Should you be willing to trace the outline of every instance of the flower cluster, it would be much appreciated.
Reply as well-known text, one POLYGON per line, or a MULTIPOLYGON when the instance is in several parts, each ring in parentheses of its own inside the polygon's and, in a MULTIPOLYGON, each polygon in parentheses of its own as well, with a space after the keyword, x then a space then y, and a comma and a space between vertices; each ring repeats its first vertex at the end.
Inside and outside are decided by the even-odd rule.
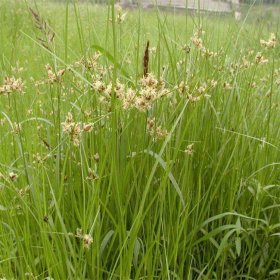
POLYGON ((271 33, 269 38, 268 41, 262 40, 260 40, 260 44, 266 48, 269 49, 275 48, 276 42, 276 37, 274 33, 271 33))
POLYGON ((90 248, 92 243, 93 243, 93 239, 91 235, 89 234, 84 234, 82 229, 78 228, 76 231, 75 237, 83 241, 83 246, 85 249, 89 249, 90 248))
POLYGON ((93 128, 92 124, 83 124, 80 122, 75 122, 73 116, 70 112, 68 112, 65 122, 62 122, 62 126, 63 132, 69 135, 71 141, 74 145, 75 146, 79 146, 81 138, 82 132, 90 132, 94 129, 93 128))
POLYGON ((90 58, 82 57, 78 62, 74 63, 77 65, 81 65, 87 69, 87 70, 96 69, 98 65, 98 60, 101 56, 101 54, 100 52, 96 52, 92 55, 94 56, 88 57, 90 58))
POLYGON ((203 44, 202 36, 203 36, 205 32, 201 29, 203 28, 199 28, 194 34, 192 38, 191 39, 192 42, 195 46, 197 48, 201 51, 202 56, 203 56, 207 58, 215 57, 219 54, 216 52, 210 51, 210 50, 206 48, 203 44))
POLYGON ((180 95, 184 96, 184 95, 189 93, 189 87, 186 83, 185 81, 181 81, 179 85, 175 87, 175 90, 179 90, 177 91, 181 94, 180 95))
POLYGON ((45 67, 47 71, 47 83, 51 84, 56 83, 61 83, 62 81, 62 76, 64 75, 65 71, 65 69, 63 69, 56 72, 58 73, 53 72, 53 71, 52 67, 48 64, 46 65, 45 66, 45 67))
POLYGON ((232 89, 232 85, 228 82, 227 81, 223 83, 223 88, 226 90, 231 90, 232 89))
POLYGON ((101 94, 99 100, 104 104, 109 104, 112 96, 112 93, 115 92, 116 96, 121 102, 123 108, 126 109, 132 108, 136 108, 141 111, 145 111, 151 108, 153 103, 158 99, 168 94, 168 90, 165 88, 165 84, 162 79, 158 80, 153 74, 149 73, 147 76, 140 79, 140 86, 138 91, 130 87, 127 87, 118 80, 116 81, 114 89, 112 83, 106 84, 100 77, 95 80, 92 85, 93 89, 97 92, 101 94))
POLYGON ((23 81, 19 78, 20 79, 16 79, 13 75, 12 77, 6 77, 4 78, 4 82, 2 86, 0 86, 0 95, 7 95, 13 92, 17 92, 22 93, 24 92, 24 85, 23 81))
POLYGON ((201 49, 203 46, 203 42, 202 37, 204 34, 206 32, 201 29, 203 28, 199 28, 194 34, 192 38, 191 39, 192 43, 199 49, 201 49))
POLYGON ((197 85, 192 89, 192 93, 190 93, 190 88, 185 81, 181 81, 179 85, 175 87, 175 90, 177 90, 181 96, 186 96, 187 99, 192 103, 194 103, 200 101, 202 97, 212 97, 208 93, 210 89, 214 89, 217 85, 217 81, 213 79, 211 81, 210 79, 205 82, 203 82, 197 85))
POLYGON ((186 149, 184 151, 187 155, 192 156, 194 152, 193 146, 194 146, 193 142, 192 144, 187 145, 186 149))
POLYGON ((268 63, 268 59, 265 59, 261 52, 258 52, 255 57, 255 63, 258 64, 264 64, 268 63))
POLYGON ((143 77, 140 81, 140 90, 138 96, 136 97, 134 106, 139 110, 141 111, 145 111, 151 108, 152 104, 158 99, 168 94, 168 90, 165 88, 165 84, 163 80, 164 79, 157 80, 153 74, 149 73, 146 77, 143 77))
POLYGON ((18 134, 22 131, 22 127, 21 123, 14 122, 13 125, 13 133, 18 134))
POLYGON ((10 172, 9 175, 10 180, 14 182, 17 181, 18 177, 18 174, 14 173, 15 172, 10 172))
POLYGON ((97 175, 96 171, 95 171, 90 168, 88 168, 88 173, 86 179, 90 181, 92 181, 96 179, 98 179, 98 175, 97 175))
POLYGON ((127 13, 123 13, 122 8, 119 4, 116 4, 115 6, 117 14, 116 19, 116 23, 120 24, 124 22, 125 18, 127 13))
POLYGON ((153 139, 161 139, 165 138, 168 134, 168 131, 160 126, 156 126, 155 118, 149 118, 147 121, 147 131, 152 138, 153 136, 153 139))

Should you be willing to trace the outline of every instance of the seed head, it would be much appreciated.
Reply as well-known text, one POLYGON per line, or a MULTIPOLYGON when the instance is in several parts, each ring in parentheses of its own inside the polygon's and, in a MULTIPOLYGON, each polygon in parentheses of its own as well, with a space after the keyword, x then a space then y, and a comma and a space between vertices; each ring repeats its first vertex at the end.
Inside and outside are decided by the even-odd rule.
POLYGON ((9 173, 9 177, 12 181, 16 181, 18 179, 18 175, 16 173, 12 172, 9 173))
POLYGON ((185 151, 184 151, 187 155, 192 156, 194 152, 194 148, 193 150, 194 143, 193 143, 191 144, 190 144, 186 147, 185 151))
POLYGON ((255 57, 255 60, 256 64, 264 64, 268 63, 268 59, 265 59, 261 52, 258 52, 255 57))
POLYGON ((23 81, 19 78, 20 79, 16 79, 16 78, 12 76, 13 77, 6 77, 5 76, 4 81, 2 86, 0 86, 0 95, 8 95, 13 92, 25 93, 24 92, 24 85, 23 81))
POLYGON ((271 33, 269 39, 266 41, 264 40, 260 40, 260 44, 263 46, 268 49, 272 49, 275 48, 276 44, 276 37, 274 33, 271 33))
POLYGON ((93 239, 91 235, 87 234, 86 233, 83 237, 83 244, 85 249, 89 249, 92 243, 93 243, 93 239))

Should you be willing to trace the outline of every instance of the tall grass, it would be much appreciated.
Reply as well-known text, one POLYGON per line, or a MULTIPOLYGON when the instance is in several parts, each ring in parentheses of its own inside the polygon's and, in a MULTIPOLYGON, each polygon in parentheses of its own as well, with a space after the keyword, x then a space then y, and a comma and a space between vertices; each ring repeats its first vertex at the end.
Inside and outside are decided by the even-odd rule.
POLYGON ((123 11, 111 4, 105 7, 67 1, 63 4, 0 0, 0 190, 0 278, 5 279, 279 279, 280 194, 279 87, 280 82, 278 28, 279 20, 258 19, 251 13, 244 21, 236 22, 230 16, 202 15, 180 15, 155 9, 150 11, 137 10, 123 11), (149 74, 143 77, 143 58, 149 40, 149 74), (270 33, 276 35, 276 46, 273 37, 270 33))

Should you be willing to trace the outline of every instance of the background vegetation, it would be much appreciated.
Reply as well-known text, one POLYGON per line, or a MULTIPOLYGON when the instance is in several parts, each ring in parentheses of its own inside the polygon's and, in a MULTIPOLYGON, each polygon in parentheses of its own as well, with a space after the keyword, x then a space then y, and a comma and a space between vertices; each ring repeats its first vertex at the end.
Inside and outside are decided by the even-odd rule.
POLYGON ((280 172, 279 56, 279 19, 276 8, 263 16, 264 10, 248 6, 240 23, 229 16, 175 14, 161 11, 122 11, 119 7, 90 5, 86 3, 71 3, 29 2, 0 0, 0 236, 0 276, 4 279, 279 279, 280 271, 280 220, 280 172), (148 74, 143 78, 143 59, 145 51, 148 74))

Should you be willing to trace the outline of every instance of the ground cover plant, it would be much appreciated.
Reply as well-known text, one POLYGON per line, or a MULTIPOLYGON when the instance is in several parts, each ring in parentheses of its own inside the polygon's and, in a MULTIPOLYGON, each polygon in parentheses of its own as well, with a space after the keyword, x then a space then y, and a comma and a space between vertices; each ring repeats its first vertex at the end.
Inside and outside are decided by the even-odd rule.
POLYGON ((232 15, 188 14, 156 10, 122 10, 119 5, 98 6, 87 3, 35 1, 0 0, 0 279, 280 279, 280 175, 280 115, 279 110, 280 60, 278 7, 270 8, 268 17, 260 15, 260 7, 245 6, 241 22, 234 21, 232 15))

